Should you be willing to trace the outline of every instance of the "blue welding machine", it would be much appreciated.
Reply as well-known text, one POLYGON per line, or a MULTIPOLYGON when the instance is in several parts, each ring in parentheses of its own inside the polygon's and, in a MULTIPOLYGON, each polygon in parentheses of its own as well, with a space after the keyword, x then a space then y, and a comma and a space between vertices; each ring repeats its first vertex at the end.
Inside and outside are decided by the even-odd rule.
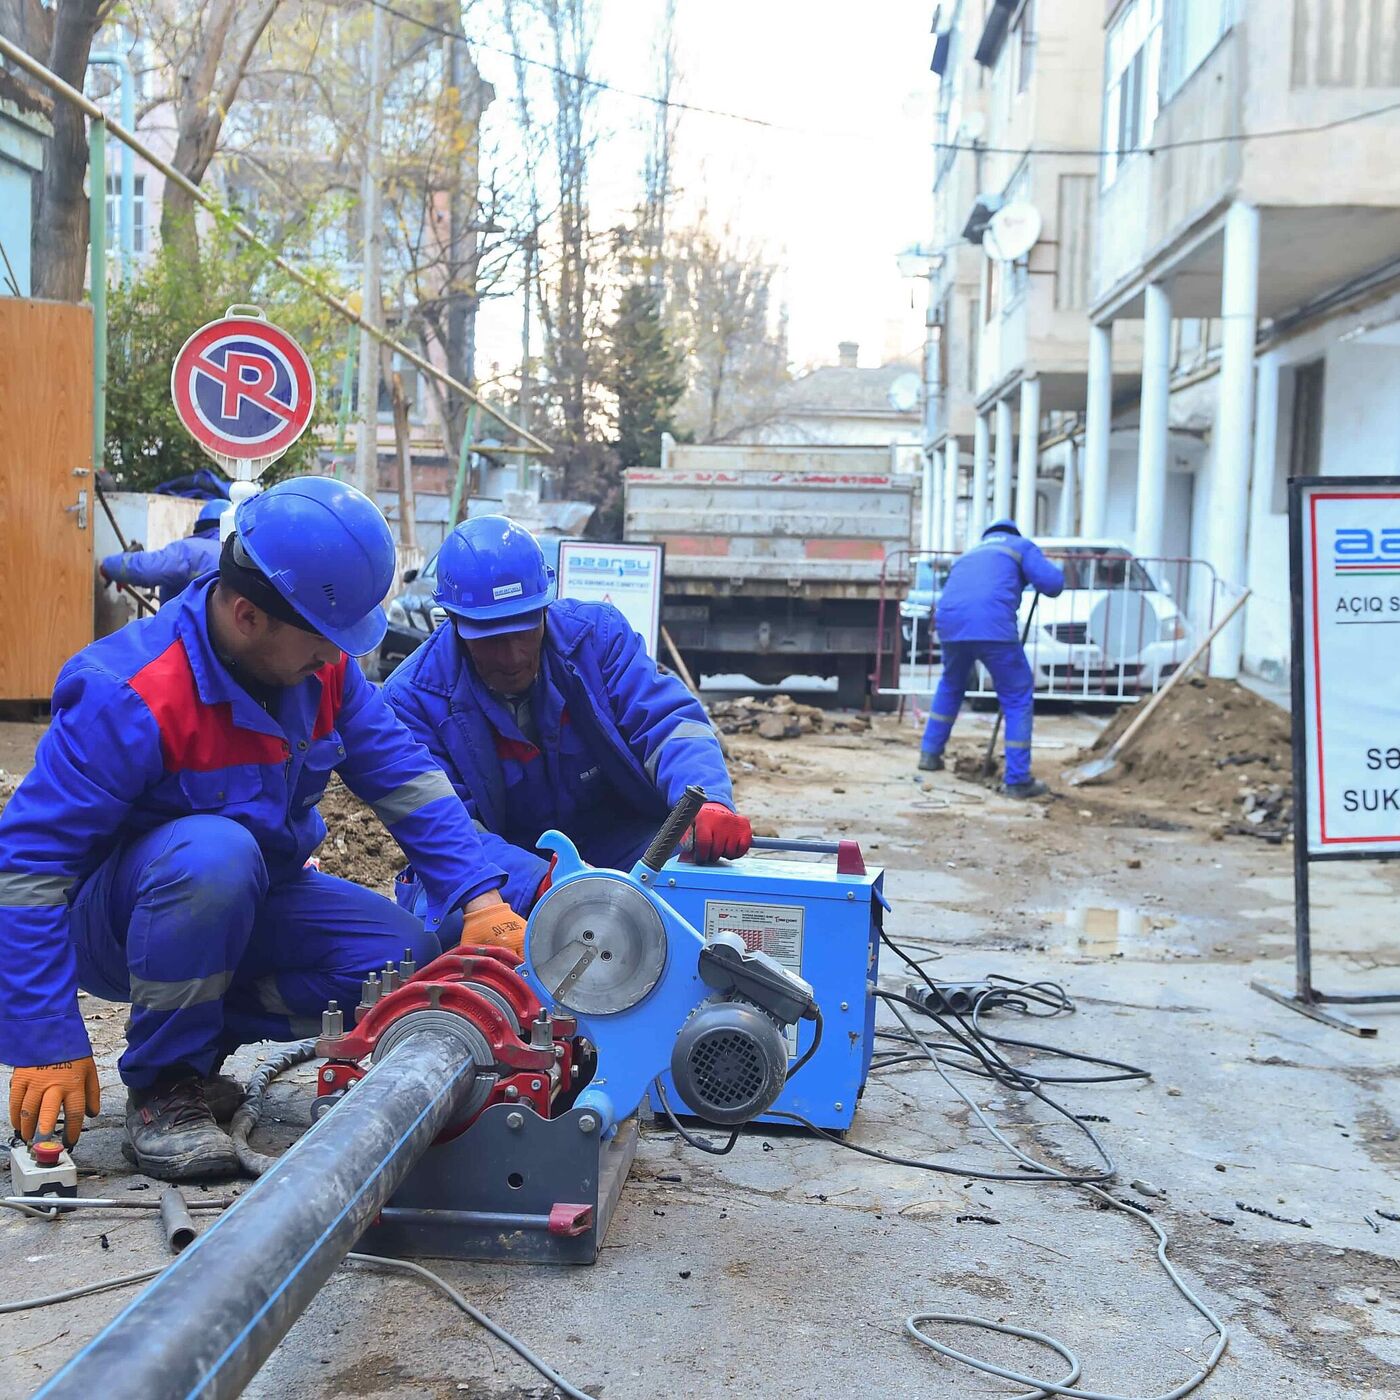
MULTIPOLYGON (((784 1089, 770 1111, 754 1121, 792 1124, 774 1113, 791 1112, 830 1132, 849 1130, 867 1078, 873 1050, 879 935, 887 905, 883 892, 883 869, 867 869, 856 841, 824 843, 755 838, 752 853, 739 860, 703 866, 672 859, 656 879, 653 889, 707 940, 721 932, 737 933, 750 949, 760 950, 809 983, 823 1015, 823 1039, 818 1051, 784 1089)), ((804 1021, 788 1030, 789 1062, 807 1050, 814 1034, 814 1024, 804 1021)), ((678 1113, 689 1109, 667 1074, 662 1077, 667 1100, 678 1113)), ((663 1112, 653 1091, 652 1113, 663 1112)))

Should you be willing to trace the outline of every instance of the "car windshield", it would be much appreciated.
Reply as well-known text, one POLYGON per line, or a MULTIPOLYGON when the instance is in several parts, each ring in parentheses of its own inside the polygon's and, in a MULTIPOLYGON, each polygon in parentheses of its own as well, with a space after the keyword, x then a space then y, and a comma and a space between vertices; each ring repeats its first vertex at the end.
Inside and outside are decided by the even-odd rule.
POLYGON ((1130 555, 1119 551, 1070 550, 1048 552, 1047 557, 1064 571, 1066 590, 1106 589, 1136 591, 1156 591, 1156 587, 1142 564, 1130 555))

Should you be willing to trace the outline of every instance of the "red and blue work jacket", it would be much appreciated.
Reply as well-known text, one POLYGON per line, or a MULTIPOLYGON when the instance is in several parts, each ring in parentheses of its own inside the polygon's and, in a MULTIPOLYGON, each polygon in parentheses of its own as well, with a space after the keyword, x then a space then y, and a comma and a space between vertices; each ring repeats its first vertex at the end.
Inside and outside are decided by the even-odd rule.
POLYGON ((76 998, 76 971, 67 928, 71 895, 108 856, 137 835, 190 814, 220 815, 237 822, 255 836, 273 884, 296 875, 327 833, 317 807, 333 771, 373 810, 414 862, 429 894, 431 926, 475 896, 502 885, 505 873, 491 861, 450 782, 349 657, 280 692, 267 711, 239 684, 214 651, 208 631, 207 600, 217 577, 207 575, 154 617, 135 622, 85 648, 63 666, 53 693, 51 726, 38 745, 34 766, 0 816, 0 1061, 28 1066, 81 1057, 91 1052, 76 998))
POLYGON ((506 706, 482 683, 450 623, 443 625, 384 682, 385 698, 447 774, 478 826, 488 856, 508 873, 502 897, 518 911, 529 908, 550 865, 533 849, 540 834, 553 827, 575 838, 592 823, 664 817, 690 783, 702 786, 710 800, 733 807, 732 787, 719 743, 702 706, 678 679, 660 673, 640 637, 615 606, 560 599, 547 607, 540 675, 530 693, 537 743, 518 730, 506 706))

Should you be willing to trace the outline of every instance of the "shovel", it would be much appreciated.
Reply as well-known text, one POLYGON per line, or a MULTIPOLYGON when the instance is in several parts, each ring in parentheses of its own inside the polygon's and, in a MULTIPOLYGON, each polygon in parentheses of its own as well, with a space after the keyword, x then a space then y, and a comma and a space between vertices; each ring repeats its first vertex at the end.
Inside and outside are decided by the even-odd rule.
POLYGON ((1066 776, 1070 786, 1078 786, 1098 780, 1112 772, 1118 765, 1118 760, 1163 700, 1191 669, 1225 627, 1242 608, 1250 595, 1250 590, 1246 588, 1219 620, 1190 656, 1147 703, 1137 717, 1112 745, 1104 756, 1088 761, 1066 776))
MULTIPOLYGON (((1002 723, 1003 714, 999 704, 991 737, 983 760, 981 772, 985 775, 991 775, 995 770, 994 752, 1002 723)), ((1036 590, 1021 634, 1020 643, 1024 651, 1041 593, 1036 590)))

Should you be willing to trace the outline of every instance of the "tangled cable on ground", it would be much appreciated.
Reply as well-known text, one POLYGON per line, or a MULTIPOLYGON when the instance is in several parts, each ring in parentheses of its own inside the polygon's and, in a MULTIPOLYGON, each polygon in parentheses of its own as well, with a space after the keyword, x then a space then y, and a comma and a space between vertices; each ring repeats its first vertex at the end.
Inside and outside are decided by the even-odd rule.
MULTIPOLYGON (((1188 1286, 1168 1257, 1169 1238, 1160 1224, 1143 1211, 1101 1189, 1116 1175, 1115 1166, 1090 1126, 1047 1095, 1041 1085, 1117 1082, 1150 1078, 1148 1069, 1020 1038, 992 1034, 982 1023, 983 1014, 1004 1009, 1044 1018, 1073 1013, 1074 1005, 1062 987, 1050 982, 1029 983, 993 975, 965 1015, 934 1013, 922 1003, 894 993, 877 992, 901 1024, 903 1033, 883 1033, 912 1050, 884 1054, 876 1068, 922 1059, 929 1063, 996 1141, 1015 1157, 1023 1170, 1005 1180, 1080 1186, 1104 1206, 1141 1220, 1157 1237, 1156 1259, 1183 1299, 1208 1322, 1217 1337, 1210 1354, 1187 1381, 1153 1397, 1134 1397, 1076 1388, 1083 1365, 1069 1346, 1045 1333, 973 1315, 936 1311, 911 1314, 905 1321, 906 1332, 918 1343, 979 1372, 1030 1387, 1012 1400, 1046 1400, 1056 1395, 1075 1400, 1180 1400, 1207 1379, 1227 1349, 1229 1335, 1220 1317, 1188 1286), (1105 1162, 1106 1172, 1095 1177, 1062 1170, 1035 1160, 1002 1133, 951 1076, 951 1072, 969 1073, 992 1080, 1008 1091, 1030 1094, 1081 1128, 1105 1162), (1059 1354, 1069 1366, 1065 1375, 1053 1381, 1003 1367, 931 1337, 922 1328, 932 1322, 976 1328, 1033 1341, 1059 1354), (1032 1074, 1008 1062, 999 1046, 1013 1046, 1095 1067, 1104 1073, 1081 1075, 1032 1074), (909 1018, 911 1010, 934 1021, 949 1039, 936 1042, 920 1032, 909 1018)), ((858 1152, 907 1165, 952 1173, 950 1166, 893 1157, 843 1141, 806 1124, 822 1136, 858 1152)), ((935 993, 937 983, 882 930, 880 939, 935 993)), ((990 1174, 968 1171, 966 1177, 984 1179, 990 1174)))

